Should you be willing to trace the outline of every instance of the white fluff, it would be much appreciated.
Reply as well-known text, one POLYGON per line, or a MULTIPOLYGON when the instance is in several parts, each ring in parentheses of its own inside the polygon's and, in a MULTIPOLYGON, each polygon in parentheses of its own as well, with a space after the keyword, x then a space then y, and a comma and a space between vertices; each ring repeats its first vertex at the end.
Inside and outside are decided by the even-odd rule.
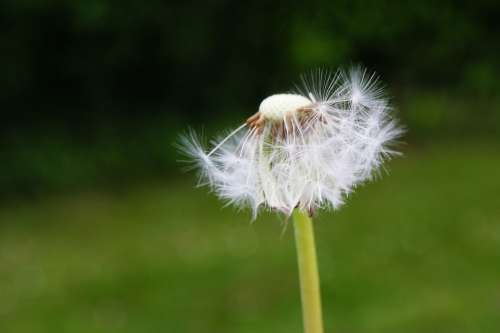
POLYGON ((302 78, 302 85, 290 94, 273 95, 262 102, 259 109, 264 120, 260 128, 242 125, 227 136, 213 142, 214 147, 208 154, 193 133, 183 139, 183 150, 195 164, 200 173, 200 185, 209 185, 219 197, 240 208, 251 207, 254 218, 262 207, 277 210, 289 215, 295 207, 312 212, 321 207, 337 208, 343 204, 344 198, 358 185, 371 178, 385 160, 396 153, 387 146, 403 132, 389 114, 391 109, 378 84, 376 77, 359 68, 355 68, 347 73, 340 71, 334 74, 324 71, 317 71, 302 78), (308 113, 298 112, 303 106, 310 109, 308 113))
POLYGON ((272 121, 279 121, 283 120, 287 116, 293 114, 298 109, 306 106, 312 103, 309 99, 301 95, 297 94, 277 94, 268 97, 264 99, 261 103, 259 107, 259 112, 266 118, 272 121))

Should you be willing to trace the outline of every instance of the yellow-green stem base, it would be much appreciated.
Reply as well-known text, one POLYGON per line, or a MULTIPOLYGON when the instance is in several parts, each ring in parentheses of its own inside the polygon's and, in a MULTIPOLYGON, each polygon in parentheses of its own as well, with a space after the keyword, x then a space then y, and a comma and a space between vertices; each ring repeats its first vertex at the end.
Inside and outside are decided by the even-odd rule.
POLYGON ((304 328, 304 333, 323 333, 323 327, 321 303, 319 278, 312 219, 306 213, 296 208, 293 213, 294 226, 296 242, 300 283, 302 305, 304 328))

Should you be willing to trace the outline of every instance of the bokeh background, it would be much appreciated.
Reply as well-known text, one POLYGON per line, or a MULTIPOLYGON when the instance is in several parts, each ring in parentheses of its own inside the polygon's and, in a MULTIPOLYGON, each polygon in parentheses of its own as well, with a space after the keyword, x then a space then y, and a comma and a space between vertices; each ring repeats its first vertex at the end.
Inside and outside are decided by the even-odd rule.
POLYGON ((287 1, 246 2, 224 1, 3 0, 0 5, 0 108, 1 112, 0 209, 0 333, 42 332, 300 332, 302 328, 293 234, 281 218, 266 213, 251 224, 249 212, 239 213, 224 206, 205 189, 194 189, 195 175, 183 173, 173 143, 189 127, 203 129, 208 137, 241 123, 267 95, 290 89, 301 73, 317 67, 338 68, 360 63, 381 75, 398 116, 408 130, 401 148, 405 156, 388 163, 389 176, 358 190, 340 212, 322 212, 316 221, 326 332, 372 332, 500 332, 500 26, 498 1, 314 1, 299 3, 287 1))

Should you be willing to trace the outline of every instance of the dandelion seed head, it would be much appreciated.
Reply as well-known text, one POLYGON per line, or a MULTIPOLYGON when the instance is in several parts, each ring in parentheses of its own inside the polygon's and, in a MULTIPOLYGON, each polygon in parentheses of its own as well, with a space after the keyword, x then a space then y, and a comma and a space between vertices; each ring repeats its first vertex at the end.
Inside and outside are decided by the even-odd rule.
POLYGON ((355 67, 348 72, 339 71, 335 73, 319 70, 302 77, 302 84, 291 93, 271 95, 262 101, 256 113, 227 136, 213 142, 213 149, 205 150, 193 131, 183 139, 183 150, 199 171, 201 185, 209 185, 218 196, 239 208, 250 207, 255 218, 260 210, 266 208, 290 215, 295 206, 310 213, 322 208, 338 209, 344 202, 346 197, 357 187, 377 175, 385 161, 398 153, 392 148, 392 144, 403 132, 391 115, 392 110, 381 89, 376 76, 359 67, 355 67))

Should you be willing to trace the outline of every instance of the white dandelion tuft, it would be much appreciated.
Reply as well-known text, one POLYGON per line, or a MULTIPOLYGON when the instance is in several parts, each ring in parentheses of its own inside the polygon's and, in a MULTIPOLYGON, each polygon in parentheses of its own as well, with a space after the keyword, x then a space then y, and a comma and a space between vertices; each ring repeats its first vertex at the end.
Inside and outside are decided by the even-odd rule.
POLYGON ((345 197, 358 185, 372 178, 381 167, 384 161, 398 153, 391 148, 391 143, 402 134, 402 130, 390 115, 391 109, 376 76, 357 66, 348 72, 340 71, 335 73, 319 70, 302 77, 302 82, 293 92, 269 96, 262 101, 256 114, 226 136, 212 142, 212 148, 206 151, 194 131, 182 138, 182 149, 199 172, 201 185, 209 185, 219 197, 239 208, 251 207, 255 219, 260 209, 272 209, 290 215, 294 208, 298 207, 311 213, 320 208, 337 208, 343 204, 345 197))

